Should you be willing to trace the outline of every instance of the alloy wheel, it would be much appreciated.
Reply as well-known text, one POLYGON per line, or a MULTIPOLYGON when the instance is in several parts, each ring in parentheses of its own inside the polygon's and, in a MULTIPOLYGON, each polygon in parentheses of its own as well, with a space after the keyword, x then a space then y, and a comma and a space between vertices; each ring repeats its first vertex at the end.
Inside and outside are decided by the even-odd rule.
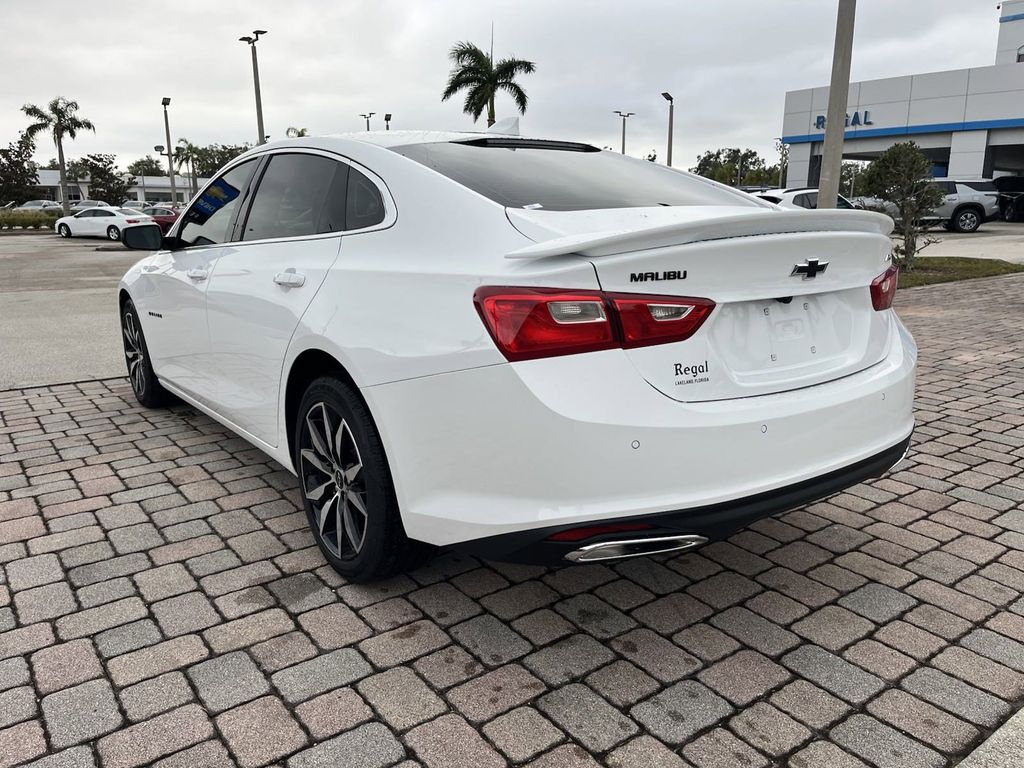
POLYGON ((966 211, 961 214, 958 219, 958 225, 961 230, 969 232, 975 230, 979 225, 978 215, 972 211, 966 211))
POLYGON ((123 327, 124 347, 130 381, 137 397, 142 397, 145 392, 146 381, 145 374, 145 354, 140 331, 132 312, 125 312, 123 320, 123 327))
POLYGON ((325 403, 317 402, 306 413, 300 448, 301 476, 304 495, 313 508, 316 527, 322 542, 338 559, 351 559, 359 554, 365 541, 368 519, 368 512, 362 460, 353 433, 346 420, 325 403))
POLYGON ((116 241, 120 240, 120 231, 114 226, 110 226, 107 230, 107 235, 109 240, 116 241))

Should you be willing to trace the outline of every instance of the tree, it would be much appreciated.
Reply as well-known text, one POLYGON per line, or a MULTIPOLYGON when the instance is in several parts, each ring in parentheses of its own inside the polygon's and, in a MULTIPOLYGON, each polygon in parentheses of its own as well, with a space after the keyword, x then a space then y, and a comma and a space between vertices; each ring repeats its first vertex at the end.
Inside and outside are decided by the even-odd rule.
POLYGON ((870 163, 858 178, 858 187, 866 194, 891 204, 895 213, 895 236, 898 241, 893 250, 896 263, 907 271, 913 271, 915 254, 936 240, 926 237, 919 244, 919 239, 930 225, 922 220, 943 202, 943 193, 930 179, 930 162, 914 141, 895 144, 870 163))
POLYGON ((196 178, 196 161, 200 151, 199 147, 193 144, 185 138, 180 138, 174 150, 173 158, 175 163, 176 170, 179 171, 183 168, 191 168, 190 188, 193 195, 198 192, 198 184, 196 178))
POLYGON ((286 131, 286 135, 290 138, 294 138, 305 137, 309 135, 308 128, 299 128, 290 126, 286 131))
POLYGON ((147 154, 146 156, 135 161, 128 165, 127 169, 128 173, 134 176, 166 176, 167 174, 160 161, 147 154))
POLYGON ((696 166, 690 169, 693 173, 733 186, 746 185, 758 185, 777 184, 779 165, 767 166, 765 161, 754 149, 722 148, 713 151, 709 150, 698 157, 696 166))
POLYGON ((516 81, 517 76, 535 72, 535 63, 523 59, 505 58, 494 64, 491 55, 485 53, 477 46, 468 42, 458 42, 449 53, 449 58, 453 63, 448 82, 440 100, 446 101, 461 91, 466 91, 463 111, 477 121, 486 107, 487 111, 487 126, 495 124, 495 96, 500 89, 511 95, 520 114, 525 114, 528 101, 527 94, 516 81))
POLYGON ((59 164, 56 158, 50 158, 44 165, 40 166, 40 169, 47 170, 59 170, 59 164))
POLYGON ((10 144, 6 150, 0 148, 0 204, 12 201, 22 203, 29 198, 38 182, 37 167, 31 158, 35 150, 34 140, 22 131, 17 141, 10 144))
POLYGON ((69 181, 86 181, 89 177, 89 167, 85 159, 72 159, 66 163, 66 176, 69 181))
POLYGON ((193 172, 200 178, 211 177, 222 167, 239 155, 250 149, 251 145, 247 143, 237 145, 229 145, 213 144, 197 148, 193 172))
POLYGON ((58 97, 49 102, 45 109, 32 104, 27 104, 22 107, 22 112, 33 121, 25 131, 31 139, 43 132, 50 133, 57 148, 61 195, 64 215, 69 214, 69 203, 67 191, 67 177, 65 164, 63 142, 65 137, 71 140, 76 139, 78 131, 87 130, 96 131, 92 121, 77 115, 79 106, 76 101, 58 97))
POLYGON ((120 172, 115 165, 115 156, 108 154, 90 154, 81 161, 87 170, 89 179, 89 194, 91 199, 102 200, 114 205, 120 204, 127 196, 130 187, 135 184, 135 179, 120 172))

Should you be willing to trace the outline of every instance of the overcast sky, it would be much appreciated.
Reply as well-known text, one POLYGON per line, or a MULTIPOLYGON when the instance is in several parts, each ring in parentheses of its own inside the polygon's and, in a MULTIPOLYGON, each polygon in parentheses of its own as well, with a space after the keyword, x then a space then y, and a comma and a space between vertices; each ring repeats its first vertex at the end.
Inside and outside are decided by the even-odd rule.
MULTIPOLYGON (((785 91, 828 83, 836 10, 835 0, 734 0, 730 3, 689 0, 426 0, 419 2, 396 0, 281 0, 140 2, 61 0, 0 0, 4 39, 0 52, 0 146, 12 141, 27 122, 19 110, 24 103, 43 104, 58 95, 76 99, 98 129, 65 147, 69 158, 100 151, 116 154, 121 167, 165 142, 160 97, 170 96, 172 140, 185 137, 197 144, 255 141, 256 131, 249 49, 236 39, 258 27, 270 32, 258 42, 266 132, 279 139, 292 124, 318 134, 363 129, 360 113, 374 110, 373 127, 383 128, 382 114, 393 112, 392 128, 469 129, 473 120, 461 113, 461 100, 439 102, 448 71, 447 50, 459 39, 487 46, 494 22, 496 58, 511 55, 535 61, 538 70, 520 81, 531 99, 521 132, 531 135, 575 139, 618 148, 620 124, 612 110, 631 111, 626 151, 640 156, 655 148, 664 159, 667 106, 660 93, 667 90, 676 97, 675 164, 689 166, 703 149, 725 146, 751 146, 773 159, 773 137, 779 136, 785 91)), ((852 80, 993 64, 998 14, 995 0, 862 0, 858 4, 852 80)), ((56 156, 50 140, 39 138, 37 160, 56 156)), ((497 118, 513 114, 512 100, 499 96, 497 118)))

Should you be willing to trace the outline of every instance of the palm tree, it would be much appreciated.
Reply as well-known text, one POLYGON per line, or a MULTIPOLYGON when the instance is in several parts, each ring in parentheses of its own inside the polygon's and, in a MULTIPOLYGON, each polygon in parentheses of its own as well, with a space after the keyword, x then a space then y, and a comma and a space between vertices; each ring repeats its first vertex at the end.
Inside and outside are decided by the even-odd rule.
POLYGON ((174 158, 177 170, 181 170, 184 166, 190 168, 190 189, 193 196, 198 193, 198 185, 195 164, 201 149, 184 138, 178 139, 178 145, 174 151, 174 158))
POLYGON ((488 128, 495 123, 495 95, 500 90, 507 92, 515 102, 520 114, 525 114, 528 100, 526 93, 515 80, 518 75, 533 73, 536 68, 534 62, 513 58, 505 58, 493 64, 492 57, 470 42, 458 42, 448 54, 453 64, 447 85, 442 95, 442 102, 447 100, 462 90, 467 90, 463 112, 472 116, 475 123, 486 107, 488 128))
POLYGON ((67 188, 67 174, 63 146, 64 137, 74 141, 79 130, 90 130, 95 132, 95 127, 91 121, 76 114, 79 106, 76 101, 57 96, 44 109, 32 104, 27 104, 22 107, 22 112, 33 121, 26 130, 27 137, 33 138, 44 131, 51 133, 58 152, 58 166, 60 174, 60 184, 63 212, 66 216, 69 212, 69 204, 67 188))

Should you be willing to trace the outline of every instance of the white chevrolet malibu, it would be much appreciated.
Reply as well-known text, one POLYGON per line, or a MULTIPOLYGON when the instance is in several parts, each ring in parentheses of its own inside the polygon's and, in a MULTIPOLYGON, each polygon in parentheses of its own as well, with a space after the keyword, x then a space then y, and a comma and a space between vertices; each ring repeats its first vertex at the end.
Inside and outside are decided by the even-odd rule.
POLYGON ((232 161, 198 196, 165 237, 153 224, 125 228, 124 245, 150 251, 120 283, 120 312, 130 383, 143 406, 160 406, 171 393, 207 413, 298 474, 312 531, 328 561, 349 580, 374 579, 413 565, 422 543, 455 547, 486 558, 545 563, 588 562, 693 548, 769 516, 883 474, 906 454, 911 434, 916 346, 891 307, 897 276, 890 259, 889 218, 864 211, 787 211, 705 179, 585 145, 490 134, 388 132, 285 141, 261 146, 232 161))

